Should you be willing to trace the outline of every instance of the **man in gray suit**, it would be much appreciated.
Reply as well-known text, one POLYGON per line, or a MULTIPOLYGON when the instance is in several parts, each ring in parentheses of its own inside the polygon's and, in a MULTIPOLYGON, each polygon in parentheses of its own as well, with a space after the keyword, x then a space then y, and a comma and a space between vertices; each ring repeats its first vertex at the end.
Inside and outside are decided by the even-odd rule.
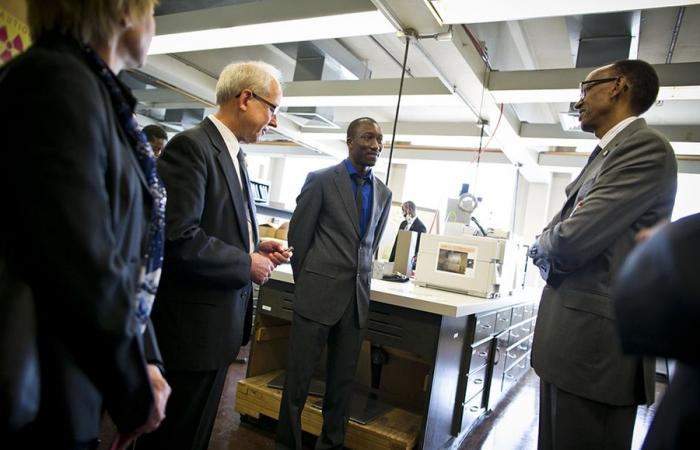
POLYGON ((311 378, 322 351, 327 344, 326 389, 323 405, 324 422, 322 432, 316 444, 317 449, 342 448, 348 419, 350 402, 359 351, 365 334, 368 313, 372 258, 386 225, 391 203, 391 191, 371 172, 382 150, 382 132, 375 120, 365 117, 352 121, 347 131, 348 158, 336 166, 310 173, 297 199, 297 205, 290 223, 288 239, 295 252, 291 261, 295 282, 294 314, 292 324, 287 370, 277 433, 277 448, 301 448, 301 415, 307 396, 311 378))
POLYGON ((636 232, 670 217, 674 202, 677 182, 677 168, 674 153, 667 139, 647 126, 645 121, 637 116, 645 112, 655 101, 659 87, 658 77, 650 65, 640 60, 625 60, 594 70, 581 84, 581 97, 574 107, 580 111, 581 129, 595 134, 600 141, 581 173, 566 189, 567 199, 562 208, 539 236, 530 253, 547 283, 542 295, 534 336, 532 365, 541 379, 540 406, 539 449, 630 449, 637 404, 654 402, 654 365, 639 358, 623 355, 609 295, 611 283, 628 253, 633 249, 636 232))

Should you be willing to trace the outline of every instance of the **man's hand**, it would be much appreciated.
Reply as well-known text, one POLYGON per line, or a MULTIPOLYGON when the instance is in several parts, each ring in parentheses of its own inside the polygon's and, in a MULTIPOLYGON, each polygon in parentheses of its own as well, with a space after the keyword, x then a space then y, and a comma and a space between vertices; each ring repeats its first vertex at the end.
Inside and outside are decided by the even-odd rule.
POLYGON ((153 398, 154 400, 147 422, 139 428, 127 434, 118 433, 115 438, 111 446, 111 450, 122 450, 127 448, 131 443, 135 439, 142 434, 151 432, 158 428, 165 416, 165 412, 168 399, 171 393, 171 388, 163 377, 158 366, 151 364, 147 364, 147 372, 151 383, 153 398))
POLYGON ((251 260, 251 280, 255 283, 261 285, 265 284, 275 267, 275 265, 271 259, 267 256, 257 252, 255 252, 250 254, 251 260))
POLYGON ((288 263, 292 255, 291 249, 285 249, 279 241, 268 240, 266 241, 261 241, 258 246, 258 252, 271 260, 275 266, 285 263, 288 263))

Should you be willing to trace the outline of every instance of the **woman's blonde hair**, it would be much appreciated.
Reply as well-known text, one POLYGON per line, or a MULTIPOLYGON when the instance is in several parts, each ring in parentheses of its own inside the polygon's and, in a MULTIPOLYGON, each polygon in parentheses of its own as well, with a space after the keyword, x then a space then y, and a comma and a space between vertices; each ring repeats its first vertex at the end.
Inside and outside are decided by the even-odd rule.
POLYGON ((123 14, 127 13, 132 22, 144 18, 160 0, 27 0, 28 21, 33 41, 38 40, 44 33, 56 31, 72 36, 82 42, 96 45, 105 44, 115 32, 123 14))

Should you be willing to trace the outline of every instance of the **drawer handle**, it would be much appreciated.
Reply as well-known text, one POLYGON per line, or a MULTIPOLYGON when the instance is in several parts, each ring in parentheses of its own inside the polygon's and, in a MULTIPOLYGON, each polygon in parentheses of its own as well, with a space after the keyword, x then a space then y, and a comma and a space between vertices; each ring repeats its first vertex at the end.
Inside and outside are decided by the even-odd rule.
POLYGON ((498 319, 501 321, 504 322, 508 320, 506 317, 502 317, 498 319))
POLYGON ((477 378, 473 380, 473 383, 477 385, 479 385, 483 383, 483 379, 479 378, 477 378))
POLYGON ((489 324, 481 324, 481 327, 485 329, 490 329, 492 326, 489 324))
POLYGON ((515 378, 512 374, 506 374, 505 377, 511 380, 515 378))
POLYGON ((478 351, 478 356, 485 357, 489 354, 485 351, 480 351, 479 353, 478 351))
POLYGON ((518 346, 518 349, 521 350, 528 350, 528 346, 523 344, 522 344, 518 346))
POLYGON ((520 337, 520 335, 516 333, 512 333, 511 331, 511 337, 516 338, 516 339, 520 337))
POLYGON ((469 408, 470 412, 476 412, 481 408, 478 406, 474 405, 469 408))
POLYGON ((507 357, 510 358, 516 358, 517 356, 517 355, 510 352, 507 352, 507 357))

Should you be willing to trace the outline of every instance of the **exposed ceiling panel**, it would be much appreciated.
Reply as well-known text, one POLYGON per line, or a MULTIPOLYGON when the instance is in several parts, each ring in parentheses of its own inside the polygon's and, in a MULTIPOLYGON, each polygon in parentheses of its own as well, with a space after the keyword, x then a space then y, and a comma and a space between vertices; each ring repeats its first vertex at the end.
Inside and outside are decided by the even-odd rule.
MULTIPOLYGON (((325 80, 306 85, 291 82, 286 84, 283 104, 333 108, 332 118, 342 128, 325 135, 301 127, 282 115, 276 139, 285 138, 318 151, 337 156, 346 153, 342 127, 359 116, 372 116, 385 125, 393 124, 405 41, 397 36, 396 28, 414 27, 420 39, 410 38, 405 89, 397 129, 397 140, 421 147, 420 154, 429 154, 431 148, 451 147, 453 153, 479 144, 478 136, 464 130, 484 119, 490 147, 503 148, 500 158, 533 165, 522 173, 535 178, 554 169, 555 165, 542 165, 536 153, 562 147, 590 149, 594 136, 582 133, 574 138, 566 134, 558 123, 558 114, 568 110, 570 102, 578 98, 578 83, 588 74, 589 68, 575 69, 581 30, 588 14, 620 10, 640 10, 638 56, 656 65, 664 86, 660 101, 645 116, 648 121, 671 134, 678 154, 699 154, 700 98, 700 6, 697 1, 648 0, 592 1, 585 2, 505 1, 480 3, 478 8, 462 0, 443 0, 439 3, 464 16, 453 25, 451 42, 438 42, 428 36, 445 30, 425 0, 294 0, 183 1, 163 0, 157 16, 158 35, 215 28, 261 24, 269 30, 262 45, 151 55, 142 72, 156 82, 136 87, 142 123, 164 116, 166 110, 213 108, 215 79, 226 64, 241 60, 263 60, 279 68, 287 82, 293 79, 298 45, 275 24, 286 21, 355 12, 382 13, 388 29, 375 35, 363 20, 349 21, 355 35, 335 38, 334 29, 316 37, 342 53, 333 59, 361 79, 342 86, 325 80), (676 26, 677 32, 671 67, 664 65, 676 26), (484 45, 492 72, 488 70, 479 52, 484 45), (693 3, 685 6, 683 20, 677 28, 678 11, 683 3, 693 3)), ((211 41, 213 48, 222 44, 217 40, 211 41)), ((384 126, 385 136, 392 126, 384 126)))

